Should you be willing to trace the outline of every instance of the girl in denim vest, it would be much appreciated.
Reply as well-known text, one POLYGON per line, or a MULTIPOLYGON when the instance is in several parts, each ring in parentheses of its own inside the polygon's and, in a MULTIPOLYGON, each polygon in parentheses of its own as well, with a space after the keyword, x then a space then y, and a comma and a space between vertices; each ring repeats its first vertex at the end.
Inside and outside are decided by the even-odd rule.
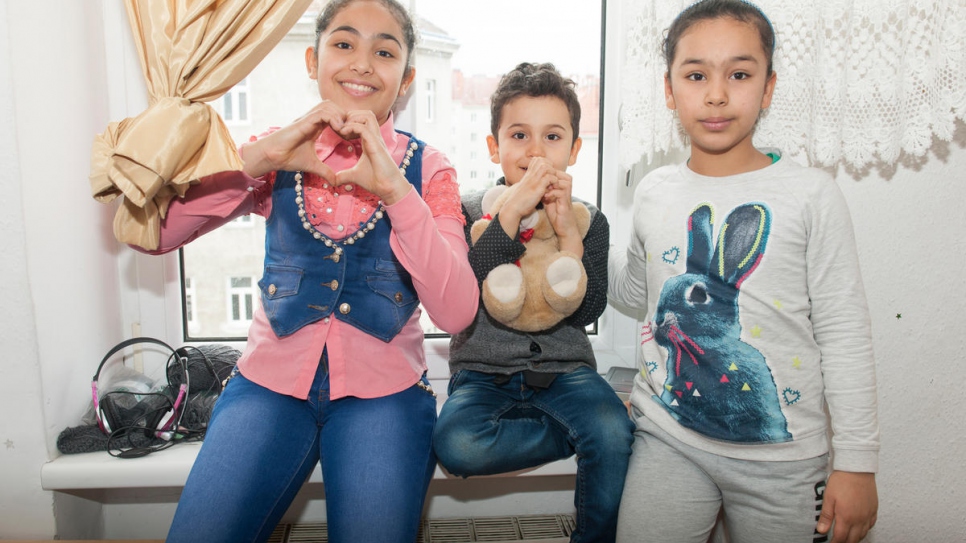
POLYGON ((425 493, 436 465, 430 440, 436 417, 436 399, 426 380, 420 303, 440 329, 454 334, 471 323, 480 292, 469 264, 455 170, 441 152, 394 128, 392 107, 415 79, 410 61, 416 38, 410 15, 394 0, 332 0, 318 17, 316 44, 304 53, 309 77, 317 82, 322 101, 292 124, 269 132, 240 147, 245 171, 220 173, 191 188, 184 199, 173 202, 162 225, 159 253, 171 251, 237 217, 253 212, 266 217, 266 253, 260 304, 253 317, 245 352, 215 407, 208 432, 180 499, 167 541, 264 541, 269 537, 318 462, 325 486, 329 542, 412 542, 416 539, 425 493))

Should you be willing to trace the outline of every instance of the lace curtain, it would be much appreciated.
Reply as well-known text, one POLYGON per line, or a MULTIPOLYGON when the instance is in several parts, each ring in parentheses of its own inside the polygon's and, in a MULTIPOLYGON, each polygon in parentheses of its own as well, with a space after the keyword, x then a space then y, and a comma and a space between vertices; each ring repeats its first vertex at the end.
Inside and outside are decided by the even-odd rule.
MULTIPOLYGON (((776 30, 777 46, 774 62, 778 80, 772 105, 762 119, 755 136, 756 146, 777 147, 790 154, 805 153, 812 164, 829 165, 844 163, 860 168, 874 162, 894 163, 903 153, 921 157, 930 147, 934 138, 950 141, 957 121, 966 120, 966 0, 760 0, 756 2, 770 18, 776 30)), ((657 153, 686 149, 686 140, 664 101, 663 78, 666 68, 660 49, 665 29, 690 0, 622 0, 626 49, 622 76, 621 136, 620 162, 627 169, 644 158, 651 163, 657 153)))
POLYGON ((242 163, 232 139, 222 120, 206 102, 220 97, 246 76, 272 49, 301 17, 312 0, 124 0, 149 94, 149 107, 136 117, 110 123, 105 132, 95 138, 92 153, 90 181, 94 199, 107 203, 122 195, 122 205, 117 209, 113 227, 117 240, 154 250, 158 244, 160 222, 172 197, 183 196, 188 187, 201 178, 222 171, 242 169, 242 163))

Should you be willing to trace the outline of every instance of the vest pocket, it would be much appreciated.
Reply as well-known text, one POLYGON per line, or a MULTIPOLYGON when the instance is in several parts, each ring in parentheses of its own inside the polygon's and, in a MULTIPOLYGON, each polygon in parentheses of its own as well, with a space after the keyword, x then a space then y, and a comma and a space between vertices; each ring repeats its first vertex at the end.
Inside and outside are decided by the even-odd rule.
POLYGON ((373 260, 373 267, 376 273, 389 273, 396 274, 405 279, 409 279, 410 275, 403 265, 397 259, 385 259, 377 258, 373 260))
POLYGON ((269 317, 276 315, 284 298, 290 297, 298 293, 303 275, 303 269, 296 267, 268 265, 262 278, 258 283, 261 293, 264 310, 269 317))
POLYGON ((367 274, 366 282, 371 290, 392 302, 396 306, 402 308, 419 302, 413 286, 410 273, 395 259, 377 259, 373 261, 373 273, 367 274))
POLYGON ((419 302, 413 289, 398 279, 383 278, 371 275, 367 277, 367 283, 372 291, 387 299, 398 307, 405 307, 419 302))

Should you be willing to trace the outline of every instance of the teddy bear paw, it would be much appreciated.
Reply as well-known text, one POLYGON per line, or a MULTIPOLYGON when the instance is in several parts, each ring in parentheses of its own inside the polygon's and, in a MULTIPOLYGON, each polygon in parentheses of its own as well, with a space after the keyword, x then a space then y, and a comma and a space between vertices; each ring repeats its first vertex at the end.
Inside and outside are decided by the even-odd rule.
POLYGON ((546 281, 543 286, 543 294, 548 305, 555 311, 563 315, 570 315, 582 302, 586 292, 586 286, 587 280, 585 271, 580 261, 572 256, 561 255, 547 267, 545 274, 546 281))
POLYGON ((517 266, 512 264, 506 264, 495 267, 488 275, 486 281, 486 288, 494 299, 499 302, 505 304, 510 304, 522 297, 523 289, 523 277, 521 269, 517 266))
POLYGON ((546 271, 547 282, 556 294, 561 297, 570 297, 577 291, 582 274, 582 268, 580 262, 573 258, 569 257, 561 257, 550 264, 546 271))

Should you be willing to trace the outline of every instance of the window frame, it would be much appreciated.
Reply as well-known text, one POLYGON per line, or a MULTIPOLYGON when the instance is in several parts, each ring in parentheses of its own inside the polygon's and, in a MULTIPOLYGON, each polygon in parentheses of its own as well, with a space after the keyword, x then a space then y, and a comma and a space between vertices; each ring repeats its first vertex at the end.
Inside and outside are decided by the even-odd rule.
MULTIPOLYGON (((121 284, 122 321, 125 327, 140 335, 151 335, 179 345, 190 342, 182 304, 184 287, 181 278, 181 250, 158 256, 149 256, 123 247, 118 256, 118 269, 122 275, 132 279, 121 284)), ((617 142, 620 136, 617 120, 619 115, 621 48, 620 26, 621 2, 602 0, 602 70, 600 82, 601 106, 598 148, 598 201, 611 226, 611 244, 624 247, 630 236, 632 187, 619 165, 618 144, 604 145, 604 141, 617 142)), ((130 33, 125 27, 105 28, 112 42, 123 41, 127 47, 116 55, 119 62, 112 65, 109 75, 113 118, 134 116, 147 107, 146 92, 141 71, 130 33)), ((597 358, 598 371, 604 373, 611 366, 635 366, 639 326, 634 316, 609 304, 598 322, 597 333, 589 337, 597 358)), ((427 337, 424 343, 430 379, 448 379, 448 337, 427 337)), ((222 342, 244 349, 245 342, 227 338, 207 338, 204 340, 222 342)))

